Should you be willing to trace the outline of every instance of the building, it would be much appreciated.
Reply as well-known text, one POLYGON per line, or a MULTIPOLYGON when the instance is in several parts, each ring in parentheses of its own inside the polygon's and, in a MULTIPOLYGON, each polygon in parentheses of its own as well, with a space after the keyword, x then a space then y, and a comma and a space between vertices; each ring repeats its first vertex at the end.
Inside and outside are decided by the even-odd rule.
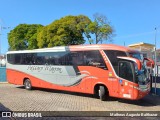
MULTIPOLYGON (((142 42, 139 43, 133 44, 132 44, 127 47, 129 47, 133 49, 139 50, 139 51, 143 53, 143 57, 146 57, 151 59, 155 61, 155 56, 154 58, 155 54, 155 45, 154 44, 150 44, 142 42)), ((158 74, 159 77, 160 75, 160 49, 157 49, 156 52, 156 67, 157 68, 153 69, 154 75, 155 73, 154 71, 156 70, 157 71, 156 74, 158 74)))
POLYGON ((6 56, 5 55, 1 55, 0 58, 0 67, 5 67, 6 65, 6 56))
POLYGON ((153 59, 154 54, 153 53, 155 49, 155 46, 156 45, 147 43, 141 42, 140 43, 132 44, 127 47, 129 47, 133 49, 135 49, 141 51, 143 53, 143 57, 152 58, 153 59))

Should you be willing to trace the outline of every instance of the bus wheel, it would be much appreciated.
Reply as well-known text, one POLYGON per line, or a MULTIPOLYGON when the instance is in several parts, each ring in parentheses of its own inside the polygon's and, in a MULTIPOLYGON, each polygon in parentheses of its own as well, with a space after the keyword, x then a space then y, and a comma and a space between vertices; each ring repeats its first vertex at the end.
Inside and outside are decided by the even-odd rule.
POLYGON ((32 89, 31 81, 28 79, 27 78, 24 82, 25 89, 30 90, 32 89))
POLYGON ((107 92, 104 86, 99 86, 99 88, 98 92, 100 100, 102 101, 106 100, 107 96, 107 92))

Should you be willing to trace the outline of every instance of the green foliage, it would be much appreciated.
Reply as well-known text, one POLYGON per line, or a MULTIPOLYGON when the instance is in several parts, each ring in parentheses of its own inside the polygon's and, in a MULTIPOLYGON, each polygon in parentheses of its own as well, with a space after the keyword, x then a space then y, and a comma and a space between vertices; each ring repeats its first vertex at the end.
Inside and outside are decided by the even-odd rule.
POLYGON ((38 35, 37 40, 38 40, 38 44, 39 48, 47 47, 60 46, 71 45, 84 44, 85 40, 84 39, 83 34, 85 34, 85 30, 86 28, 89 24, 91 22, 89 18, 85 16, 81 15, 77 16, 68 16, 64 17, 59 20, 57 20, 42 29, 38 35))
POLYGON ((102 15, 98 14, 95 14, 94 17, 94 22, 91 22, 88 27, 88 31, 94 35, 95 37, 95 42, 96 44, 101 41, 101 44, 103 40, 107 40, 111 38, 113 32, 113 28, 111 27, 109 22, 108 22, 106 17, 102 15))
POLYGON ((103 40, 107 40, 111 37, 113 30, 112 28, 107 21, 106 17, 102 15, 97 14, 93 16, 95 17, 93 23, 88 17, 83 15, 75 16, 66 16, 58 20, 53 21, 52 23, 46 26, 43 26, 39 24, 20 24, 12 30, 10 32, 8 35, 8 40, 10 48, 8 49, 13 50, 36 49, 37 48, 44 48, 56 46, 62 46, 73 45, 84 44, 86 40, 84 39, 86 38, 90 44, 94 44, 94 39, 91 37, 95 36, 95 42, 96 44, 101 41, 102 42, 103 40))
POLYGON ((32 49, 38 48, 37 43, 37 35, 38 31, 44 26, 37 24, 30 24, 32 25, 25 24, 21 24, 19 25, 12 30, 10 32, 8 35, 8 40, 10 48, 8 49, 13 50, 17 50, 32 49))

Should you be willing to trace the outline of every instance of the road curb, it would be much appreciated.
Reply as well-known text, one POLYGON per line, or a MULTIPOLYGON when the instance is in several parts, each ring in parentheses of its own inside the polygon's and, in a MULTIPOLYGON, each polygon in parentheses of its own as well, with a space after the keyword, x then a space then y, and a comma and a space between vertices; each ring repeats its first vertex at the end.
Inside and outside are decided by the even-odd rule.
POLYGON ((0 84, 8 84, 8 82, 0 82, 0 84))

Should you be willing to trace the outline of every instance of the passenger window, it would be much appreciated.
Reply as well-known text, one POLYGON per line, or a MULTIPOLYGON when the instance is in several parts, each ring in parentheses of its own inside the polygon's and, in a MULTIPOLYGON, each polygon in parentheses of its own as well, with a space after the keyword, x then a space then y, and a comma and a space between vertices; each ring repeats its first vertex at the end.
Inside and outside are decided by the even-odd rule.
POLYGON ((87 66, 92 66, 104 69, 105 69, 106 71, 107 67, 99 51, 84 51, 84 65, 87 66))
POLYGON ((80 65, 81 66, 82 65, 83 67, 84 63, 84 56, 83 52, 79 51, 77 52, 71 52, 72 64, 75 65, 80 65))

